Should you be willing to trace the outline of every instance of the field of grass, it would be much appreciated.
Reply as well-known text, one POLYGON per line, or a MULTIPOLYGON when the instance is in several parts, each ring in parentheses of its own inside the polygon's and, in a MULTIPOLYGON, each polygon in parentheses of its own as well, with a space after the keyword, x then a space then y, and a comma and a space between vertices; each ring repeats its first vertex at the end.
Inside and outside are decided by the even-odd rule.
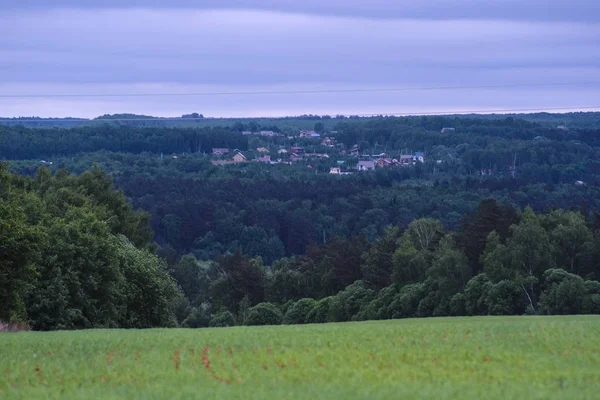
POLYGON ((600 317, 578 316, 574 317, 502 317, 421 319, 339 324, 267 327, 247 327, 189 330, 151 330, 141 331, 107 330, 69 332, 0 334, 0 399, 66 398, 93 399, 410 399, 418 398, 435 399, 600 399, 600 317))

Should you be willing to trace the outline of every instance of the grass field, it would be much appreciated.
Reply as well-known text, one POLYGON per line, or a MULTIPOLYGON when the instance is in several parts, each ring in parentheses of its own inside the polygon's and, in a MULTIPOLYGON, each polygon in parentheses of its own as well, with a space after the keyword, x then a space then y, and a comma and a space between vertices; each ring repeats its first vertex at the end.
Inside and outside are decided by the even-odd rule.
POLYGON ((575 317, 507 317, 423 319, 320 325, 184 330, 152 330, 140 331, 106 330, 70 332, 0 334, 0 399, 66 398, 89 399, 357 399, 550 399, 600 399, 600 317, 580 316, 575 317))

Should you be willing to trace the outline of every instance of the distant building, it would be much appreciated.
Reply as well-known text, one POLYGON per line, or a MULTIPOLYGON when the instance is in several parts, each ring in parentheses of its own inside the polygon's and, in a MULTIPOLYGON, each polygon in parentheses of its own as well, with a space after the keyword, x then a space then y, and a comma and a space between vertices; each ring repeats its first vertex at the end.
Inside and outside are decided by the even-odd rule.
POLYGON ((305 131, 301 131, 300 136, 306 138, 319 138, 322 136, 313 130, 303 130, 305 131))
POLYGON ((399 164, 404 165, 409 165, 413 163, 413 156, 411 155, 401 155, 399 160, 399 164))
POLYGON ((213 148, 212 150, 212 154, 215 156, 222 156, 228 154, 230 150, 227 148, 213 148))
POLYGON ((357 169, 360 171, 365 171, 374 170, 375 168, 375 162, 373 161, 359 161, 357 165, 357 169))
POLYGON ((422 152, 415 152, 413 156, 413 161, 415 162, 419 162, 423 163, 424 161, 424 153, 422 152))
POLYGON ((585 182, 578 180, 580 181, 576 181, 575 184, 575 185, 580 186, 586 186, 585 182))
POLYGON ((267 163, 271 163, 271 159, 270 155, 265 155, 257 159, 258 162, 267 163))
POLYGON ((561 125, 557 127, 557 129, 565 131, 569 131, 569 130, 566 126, 562 125, 561 125))
POLYGON ((271 152, 266 148, 264 147, 261 147, 257 148, 257 151, 261 153, 267 153, 271 152))
POLYGON ((322 146, 331 147, 333 147, 335 145, 335 141, 327 137, 321 143, 322 146))
POLYGON ((289 152, 286 149, 282 148, 278 150, 278 154, 286 154, 289 152))
POLYGON ((236 152, 234 156, 232 157, 232 161, 238 163, 244 162, 248 160, 247 159, 241 152, 236 152))
POLYGON ((291 152, 297 155, 298 156, 303 157, 305 154, 305 149, 302 147, 296 146, 291 148, 291 152))
POLYGON ((449 127, 444 127, 443 129, 442 127, 441 133, 454 132, 455 130, 455 128, 449 127))
POLYGON ((330 167, 330 172, 328 173, 335 175, 340 175, 341 173, 341 168, 337 167, 332 167, 331 169, 330 167))

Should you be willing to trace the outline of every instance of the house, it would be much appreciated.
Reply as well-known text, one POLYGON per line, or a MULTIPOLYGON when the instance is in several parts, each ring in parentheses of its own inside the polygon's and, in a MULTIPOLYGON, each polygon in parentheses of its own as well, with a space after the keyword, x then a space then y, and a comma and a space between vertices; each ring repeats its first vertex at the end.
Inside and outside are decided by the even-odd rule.
POLYGON ((236 152, 232 158, 232 161, 236 163, 239 163, 247 161, 247 158, 240 152, 236 152))
POLYGON ((267 163, 271 163, 271 159, 270 155, 265 155, 257 159, 258 162, 267 163))
POLYGON ((393 165, 394 164, 394 160, 387 158, 381 158, 375 161, 376 166, 381 167, 388 167, 393 165))
POLYGON ((402 165, 411 165, 413 162, 413 156, 411 155, 401 155, 399 160, 399 164, 402 165))
POLYGON ((212 148, 212 154, 215 156, 222 156, 229 153, 229 149, 227 148, 212 148))
POLYGON ((287 154, 288 152, 285 148, 281 148, 278 150, 278 154, 287 154))
POLYGON ((586 184, 582 181, 578 180, 580 181, 576 181, 575 184, 575 185, 580 186, 586 186, 586 184))
POLYGON ((455 130, 455 128, 449 127, 444 127, 443 129, 442 127, 441 133, 454 132, 455 130))
POLYGON ((290 156, 290 160, 294 162, 297 161, 301 160, 302 158, 303 157, 295 153, 292 153, 290 156))
POLYGON ((257 148, 257 151, 261 153, 267 153, 271 152, 266 148, 264 147, 261 147, 257 148))
POLYGON ((297 155, 298 156, 303 157, 305 154, 305 149, 302 147, 297 146, 291 148, 291 152, 297 155))
POLYGON ((350 155, 355 156, 359 156, 359 148, 357 144, 353 146, 350 151, 350 155))
POLYGON ((300 132, 300 137, 309 138, 320 138, 321 135, 317 133, 313 130, 305 130, 300 132))
POLYGON ((330 147, 334 147, 335 143, 335 141, 327 137, 321 143, 322 146, 330 147))
POLYGON ((360 171, 365 171, 374 170, 375 168, 375 162, 373 161, 359 161, 357 165, 357 169, 360 171))
POLYGON ((423 163, 424 161, 424 153, 422 152, 415 152, 413 156, 413 161, 415 162, 419 162, 423 163))
POLYGON ((329 169, 331 170, 330 171, 329 174, 340 175, 341 173, 341 168, 337 167, 333 167, 329 169))

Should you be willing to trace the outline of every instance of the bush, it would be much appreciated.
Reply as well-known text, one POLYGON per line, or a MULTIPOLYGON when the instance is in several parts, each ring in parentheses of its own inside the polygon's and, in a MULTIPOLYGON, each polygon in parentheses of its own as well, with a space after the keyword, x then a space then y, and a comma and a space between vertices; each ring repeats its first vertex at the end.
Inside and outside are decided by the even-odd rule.
POLYGON ((267 325, 279 325, 282 323, 283 317, 282 313, 274 304, 270 303, 261 303, 249 309, 246 317, 245 324, 250 326, 267 325))
POLYGON ((560 269, 550 269, 543 274, 544 289, 540 297, 539 307, 541 312, 548 315, 559 314, 565 315, 570 314, 578 314, 582 312, 583 308, 583 301, 588 293, 584 280, 577 275, 571 274, 564 270, 560 269))
POLYGON ((419 305, 424 296, 424 284, 412 284, 402 287, 390 305, 388 311, 392 318, 411 318, 416 316, 419 305))
POLYGON ((469 281, 465 287, 464 293, 465 309, 466 315, 472 316, 481 315, 487 315, 488 311, 488 306, 485 301, 489 290, 492 284, 487 275, 483 273, 476 276, 469 280, 469 281))
POLYGON ((321 323, 332 322, 333 320, 331 316, 331 306, 334 300, 334 296, 332 296, 319 300, 311 310, 307 316, 307 323, 321 323))
POLYGON ((486 297, 485 302, 488 307, 488 315, 521 315, 526 311, 527 303, 523 290, 516 282, 509 280, 503 280, 498 283, 490 287, 486 297))
POLYGON ((375 292, 373 290, 366 288, 365 284, 361 281, 357 281, 340 292, 334 297, 334 300, 331 304, 330 314, 335 322, 344 322, 352 320, 362 307, 370 303, 375 296, 375 292))
POLYGON ((363 305, 357 315, 355 319, 359 321, 374 320, 383 320, 393 318, 389 311, 390 306, 398 292, 397 285, 392 285, 382 289, 376 297, 370 302, 363 305))
POLYGON ((450 311, 452 316, 465 316, 466 314, 465 303, 465 298, 464 294, 460 293, 459 293, 455 295, 454 295, 450 301, 450 311))
POLYGON ((206 303, 202 303, 197 309, 195 306, 187 317, 182 323, 182 327, 187 328, 204 328, 209 326, 211 320, 210 313, 210 306, 206 303))
POLYGON ((302 324, 306 323, 308 315, 317 302, 313 299, 309 298, 304 298, 295 303, 289 307, 284 317, 283 324, 302 324))
POLYGON ((229 311, 222 311, 212 316, 209 323, 209 327, 226 327, 235 326, 235 318, 233 314, 229 311))

